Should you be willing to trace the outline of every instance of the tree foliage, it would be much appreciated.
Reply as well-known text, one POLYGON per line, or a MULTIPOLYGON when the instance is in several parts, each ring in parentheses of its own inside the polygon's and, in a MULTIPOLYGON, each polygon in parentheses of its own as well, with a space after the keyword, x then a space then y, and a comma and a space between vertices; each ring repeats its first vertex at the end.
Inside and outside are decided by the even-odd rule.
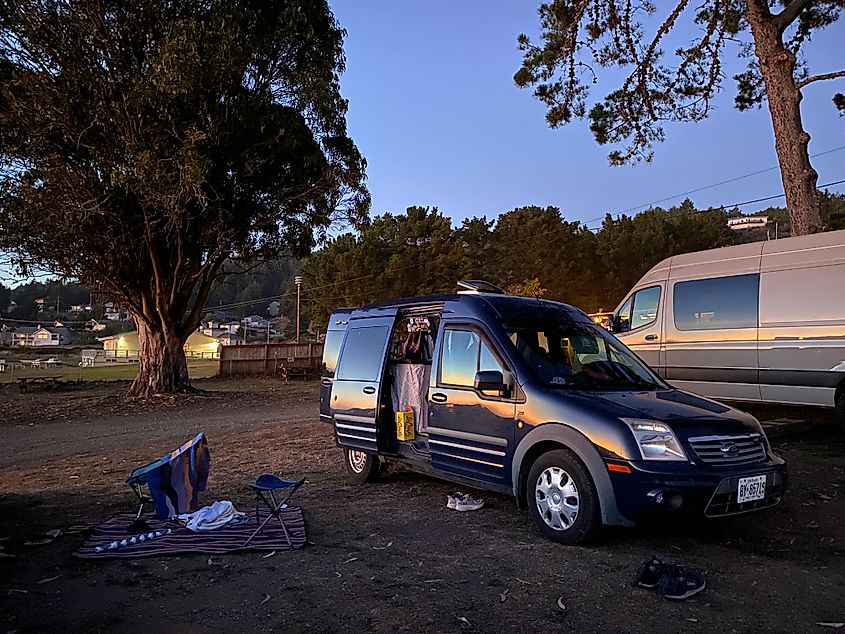
POLYGON ((799 234, 822 229, 815 197, 816 175, 810 166, 806 136, 800 118, 800 89, 815 81, 845 76, 845 70, 811 76, 800 49, 816 30, 836 22, 843 7, 842 0, 787 0, 778 12, 778 3, 771 0, 708 0, 698 3, 676 0, 658 20, 656 5, 649 0, 553 0, 539 5, 541 35, 539 44, 524 34, 517 39, 524 61, 513 78, 519 87, 534 87, 534 95, 547 106, 546 119, 553 128, 586 117, 597 143, 615 145, 608 158, 613 165, 652 159, 654 145, 664 140, 666 121, 698 122, 708 116, 724 81, 723 59, 727 45, 739 46, 737 53, 749 59, 747 69, 734 77, 737 83, 736 107, 741 110, 759 106, 768 98, 787 201, 799 234), (620 68, 625 74, 621 84, 598 101, 591 100, 590 91, 604 69, 620 68), (687 40, 677 35, 678 44, 670 54, 666 49, 674 31, 686 29, 696 35, 687 40))
POLYGON ((731 244, 742 237, 726 227, 727 218, 738 213, 715 209, 700 211, 688 200, 668 210, 654 209, 633 216, 607 217, 595 234, 579 223, 566 221, 557 207, 521 207, 500 215, 495 223, 483 217, 466 219, 456 229, 435 209, 412 207, 405 214, 380 216, 358 234, 347 233, 330 240, 325 247, 308 258, 303 269, 305 277, 304 305, 309 317, 324 326, 330 313, 337 308, 402 297, 454 291, 459 278, 487 279, 512 293, 539 296, 572 304, 589 311, 613 307, 648 269, 670 255, 731 244))
POLYGON ((226 259, 247 260, 306 251, 340 212, 356 223, 364 217, 370 198, 363 184, 365 163, 346 131, 346 103, 339 92, 339 75, 344 68, 343 35, 325 0, 41 0, 20 0, 0 4, 0 247, 14 250, 24 271, 34 266, 71 276, 129 308, 138 327, 141 344, 141 371, 132 390, 138 394, 183 389, 189 384, 182 345, 201 319, 209 292, 226 259))
POLYGON ((538 278, 532 278, 523 282, 511 285, 507 287, 506 292, 510 295, 529 297, 541 298, 546 295, 547 289, 542 286, 538 278))

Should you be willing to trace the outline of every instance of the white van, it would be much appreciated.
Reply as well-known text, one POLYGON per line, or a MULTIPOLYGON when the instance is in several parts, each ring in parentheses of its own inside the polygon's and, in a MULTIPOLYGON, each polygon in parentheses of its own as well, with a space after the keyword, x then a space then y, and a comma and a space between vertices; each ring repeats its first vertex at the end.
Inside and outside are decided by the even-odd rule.
POLYGON ((725 400, 836 407, 839 421, 845 425, 845 230, 735 246, 675 256, 661 262, 647 272, 615 310, 610 327, 619 339, 676 387, 710 397, 725 400))

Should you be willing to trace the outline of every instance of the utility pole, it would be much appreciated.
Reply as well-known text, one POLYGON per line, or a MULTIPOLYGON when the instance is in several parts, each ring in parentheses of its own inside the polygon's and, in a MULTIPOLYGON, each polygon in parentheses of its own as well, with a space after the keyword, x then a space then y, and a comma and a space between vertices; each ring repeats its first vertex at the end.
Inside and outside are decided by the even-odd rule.
POLYGON ((300 337, 300 296, 301 286, 303 282, 303 276, 295 276, 294 281, 297 289, 296 310, 296 334, 295 339, 296 343, 299 343, 300 337))

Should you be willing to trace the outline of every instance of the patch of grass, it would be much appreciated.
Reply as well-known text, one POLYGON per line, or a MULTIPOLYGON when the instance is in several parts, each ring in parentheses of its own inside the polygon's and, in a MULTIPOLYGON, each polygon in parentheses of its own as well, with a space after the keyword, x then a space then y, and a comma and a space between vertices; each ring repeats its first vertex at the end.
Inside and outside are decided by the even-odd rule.
MULTIPOLYGON (((65 380, 101 381, 124 380, 132 380, 136 377, 138 370, 138 363, 116 363, 111 365, 101 365, 93 367, 86 367, 62 366, 55 368, 15 368, 13 373, 8 367, 5 373, 0 373, 0 383, 6 383, 14 381, 22 377, 58 377, 65 380)), ((192 379, 205 378, 216 376, 219 370, 219 360, 213 359, 188 359, 189 374, 192 379)))

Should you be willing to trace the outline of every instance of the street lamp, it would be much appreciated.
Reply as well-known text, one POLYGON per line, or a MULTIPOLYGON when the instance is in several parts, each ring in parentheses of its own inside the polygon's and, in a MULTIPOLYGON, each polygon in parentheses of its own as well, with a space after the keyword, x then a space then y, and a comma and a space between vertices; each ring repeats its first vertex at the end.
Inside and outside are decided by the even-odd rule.
POLYGON ((303 276, 295 276, 294 281, 297 288, 296 313, 296 335, 295 339, 296 343, 299 343, 300 331, 300 296, 301 286, 303 282, 303 276))

